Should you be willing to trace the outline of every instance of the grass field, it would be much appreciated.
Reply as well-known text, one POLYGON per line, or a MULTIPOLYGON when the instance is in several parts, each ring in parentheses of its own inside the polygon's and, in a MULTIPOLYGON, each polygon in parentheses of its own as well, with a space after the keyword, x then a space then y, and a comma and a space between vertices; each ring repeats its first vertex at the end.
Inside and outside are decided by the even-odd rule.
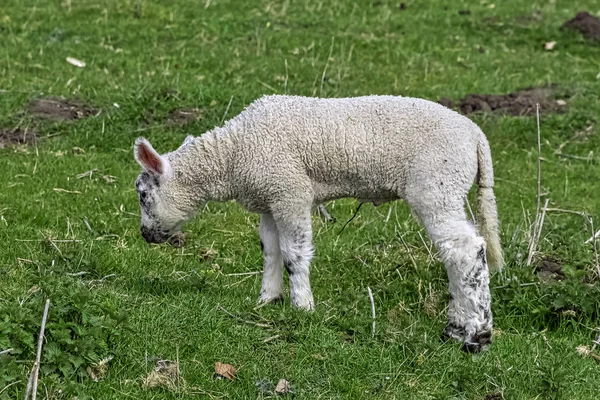
POLYGON ((0 12, 0 131, 28 144, 7 144, 0 151, 0 350, 14 349, 0 356, 0 399, 22 398, 35 356, 44 303, 51 298, 38 390, 41 398, 118 399, 222 398, 249 399, 273 397, 272 387, 281 378, 287 379, 300 399, 598 399, 600 390, 600 363, 577 353, 577 346, 591 346, 600 332, 600 270, 593 242, 585 243, 600 226, 600 127, 600 44, 559 27, 582 10, 598 15, 600 7, 595 1, 416 1, 272 1, 97 1, 3 0, 0 12), (255 309, 261 276, 262 261, 257 230, 258 218, 234 203, 211 203, 185 228, 188 235, 185 247, 149 246, 139 234, 139 208, 133 183, 140 170, 131 153, 134 139, 144 134, 161 153, 177 148, 187 134, 199 135, 231 117, 264 93, 283 93, 332 97, 385 94, 458 100, 471 93, 504 94, 525 88, 555 85, 554 97, 567 102, 563 112, 541 112, 542 202, 549 201, 533 264, 526 266, 537 195, 537 133, 535 116, 472 115, 490 140, 496 176, 496 190, 507 265, 491 279, 495 335, 490 351, 474 355, 462 353, 459 344, 441 342, 447 298, 446 273, 423 229, 403 202, 364 206, 342 234, 338 232, 359 204, 354 200, 341 200, 326 205, 338 222, 328 223, 314 215, 316 254, 311 271, 317 311, 310 315, 291 309, 289 302, 255 309), (58 95, 90 106, 73 121, 53 121, 29 102, 58 95), (144 388, 143 381, 160 358, 179 362, 180 374, 171 387, 144 388), (219 380, 213 376, 215 361, 235 365, 237 380, 219 380), (367 286, 372 289, 377 316, 374 337, 367 286), (554 277, 540 276, 539 266, 554 268, 554 277), (86 62, 82 69, 66 62, 67 56, 86 62), (96 363, 112 355, 105 372, 96 363), (544 51, 544 42, 556 41, 554 49, 544 51), (87 369, 104 379, 93 382, 87 369))

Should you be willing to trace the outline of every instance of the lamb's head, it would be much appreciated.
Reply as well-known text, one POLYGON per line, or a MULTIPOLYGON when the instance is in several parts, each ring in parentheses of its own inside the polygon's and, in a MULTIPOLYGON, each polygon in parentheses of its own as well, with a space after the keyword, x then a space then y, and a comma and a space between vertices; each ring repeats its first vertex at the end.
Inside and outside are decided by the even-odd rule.
POLYGON ((183 181, 178 174, 173 172, 168 156, 158 154, 147 140, 139 137, 134 144, 134 156, 137 162, 141 165, 143 170, 136 180, 135 184, 139 199, 141 212, 141 234, 148 243, 163 243, 180 230, 182 226, 194 213, 195 209, 189 187, 183 181))

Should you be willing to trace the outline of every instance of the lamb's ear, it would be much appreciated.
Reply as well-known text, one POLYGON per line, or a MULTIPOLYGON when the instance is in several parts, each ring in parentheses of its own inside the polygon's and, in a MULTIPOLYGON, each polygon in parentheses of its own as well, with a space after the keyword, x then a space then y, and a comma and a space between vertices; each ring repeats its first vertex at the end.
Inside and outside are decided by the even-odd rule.
POLYGON ((157 153, 149 142, 145 138, 141 137, 135 141, 134 148, 134 156, 136 160, 141 166, 146 171, 160 175, 164 174, 170 170, 170 166, 168 160, 157 153))

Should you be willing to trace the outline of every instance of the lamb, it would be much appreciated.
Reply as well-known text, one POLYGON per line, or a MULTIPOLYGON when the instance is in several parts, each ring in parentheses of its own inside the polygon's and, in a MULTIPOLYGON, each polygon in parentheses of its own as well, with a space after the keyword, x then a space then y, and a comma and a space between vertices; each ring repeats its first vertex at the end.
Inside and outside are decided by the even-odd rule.
POLYGON ((133 154, 143 170, 135 182, 141 209, 141 234, 149 243, 162 243, 179 230, 207 200, 224 201, 235 199, 248 210, 260 214, 259 232, 263 254, 263 274, 259 303, 266 303, 283 299, 283 265, 289 274, 291 305, 311 311, 315 305, 309 279, 309 266, 313 255, 311 213, 314 206, 329 200, 351 197, 377 205, 403 198, 422 222, 439 252, 448 274, 450 298, 447 324, 443 336, 461 341, 466 351, 485 350, 492 341, 492 318, 489 287, 489 268, 501 268, 503 259, 498 232, 498 217, 493 187, 494 181, 490 148, 485 135, 471 120, 441 105, 422 99, 392 96, 372 96, 332 99, 271 95, 256 100, 237 116, 197 138, 188 137, 176 151, 159 155, 145 138, 137 138, 133 154), (465 211, 465 199, 474 180, 478 186, 477 227, 468 221, 465 211))

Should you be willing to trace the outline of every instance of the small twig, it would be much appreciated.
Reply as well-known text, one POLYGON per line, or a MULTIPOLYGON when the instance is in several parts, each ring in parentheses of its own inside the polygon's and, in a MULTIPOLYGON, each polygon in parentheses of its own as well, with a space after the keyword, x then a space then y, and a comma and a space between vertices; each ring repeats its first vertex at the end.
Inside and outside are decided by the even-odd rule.
POLYGON ((225 111, 222 118, 221 123, 221 125, 224 121, 232 103, 234 97, 233 95, 231 96, 225 111))
POLYGON ((573 214, 583 216, 581 217, 586 217, 587 215, 587 213, 583 211, 579 211, 571 210, 556 208, 547 208, 546 212, 556 212, 573 214))
POLYGON ((113 273, 105 276, 100 279, 95 280, 91 280, 86 283, 89 285, 94 285, 103 283, 106 279, 116 276, 117 275, 113 273))
POLYGON ((385 220, 385 223, 388 223, 391 216, 391 214, 393 207, 391 204, 388 210, 388 213, 385 220))
POLYGON ((246 320, 235 315, 230 312, 220 305, 218 303, 217 308, 218 309, 224 312, 224 313, 240 322, 256 326, 263 328, 271 328, 273 327, 269 324, 262 323, 246 320))
POLYGON ((88 221, 86 218, 83 218, 83 221, 85 225, 90 232, 94 234, 95 234, 97 233, 93 230, 88 221))
MULTIPOLYGON (((537 282, 532 282, 528 283, 524 283, 519 285, 521 287, 531 286, 536 285, 539 283, 537 282)), ((498 286, 492 288, 494 289, 501 289, 509 287, 509 285, 501 285, 503 286, 498 286)))
POLYGON ((93 173, 98 171, 98 168, 93 168, 93 169, 77 175, 76 176, 77 179, 81 179, 87 177, 91 178, 93 174, 93 173))
POLYGON ((262 274, 262 271, 251 271, 253 272, 237 273, 226 274, 223 276, 240 276, 257 275, 262 274))
POLYGON ((82 276, 88 273, 87 271, 79 271, 81 272, 73 273, 66 273, 67 276, 77 277, 78 276, 82 276))
POLYGON ((77 194, 83 194, 82 192, 78 191, 73 191, 61 188, 53 188, 54 191, 58 193, 62 193, 77 194))
POLYGON ((367 287, 368 291, 369 297, 371 303, 372 319, 373 319, 372 326, 372 336, 374 339, 375 334, 376 322, 376 314, 374 301, 372 292, 369 286, 367 287))
POLYGON ((534 232, 530 242, 529 251, 526 266, 530 266, 540 238, 548 203, 550 199, 546 199, 542 212, 541 216, 539 218, 539 222, 537 219, 534 228, 534 232))
POLYGON ((6 354, 9 353, 15 349, 12 348, 11 348, 4 350, 0 351, 0 355, 6 354))
POLYGON ((343 232, 347 225, 355 218, 358 213, 358 212, 364 203, 361 202, 358 206, 354 214, 351 218, 351 219, 346 222, 338 234, 339 235, 343 232))
POLYGON ((561 157, 574 159, 586 161, 592 161, 595 159, 590 155, 586 156, 586 157, 574 155, 563 153, 554 153, 558 156, 561 157))
POLYGON ((537 190, 536 213, 535 220, 533 227, 533 231, 531 235, 528 254, 527 265, 529 266, 532 260, 535 244, 535 239, 538 235, 537 231, 539 224, 539 218, 541 195, 541 136, 540 127, 539 108, 539 104, 536 104, 537 137, 538 150, 537 159, 537 165, 538 169, 537 176, 537 190))
POLYGON ((585 243, 586 244, 590 243, 599 237, 600 237, 600 230, 599 230, 593 234, 585 243))
POLYGON ((25 400, 29 400, 30 393, 32 397, 32 400, 36 400, 37 396, 37 391, 39 371, 42 350, 44 338, 45 329, 50 303, 50 299, 47 299, 44 310, 40 331, 38 342, 36 360, 32 369, 29 381, 25 395, 25 400))
POLYGON ((278 334, 267 338, 263 340, 263 343, 267 343, 277 339, 281 337, 281 336, 282 335, 278 334))
POLYGON ((546 199, 543 207, 539 225, 537 232, 537 234, 535 246, 537 247, 541 234, 542 229, 544 222, 545 216, 547 211, 547 207, 549 200, 550 199, 546 199))

